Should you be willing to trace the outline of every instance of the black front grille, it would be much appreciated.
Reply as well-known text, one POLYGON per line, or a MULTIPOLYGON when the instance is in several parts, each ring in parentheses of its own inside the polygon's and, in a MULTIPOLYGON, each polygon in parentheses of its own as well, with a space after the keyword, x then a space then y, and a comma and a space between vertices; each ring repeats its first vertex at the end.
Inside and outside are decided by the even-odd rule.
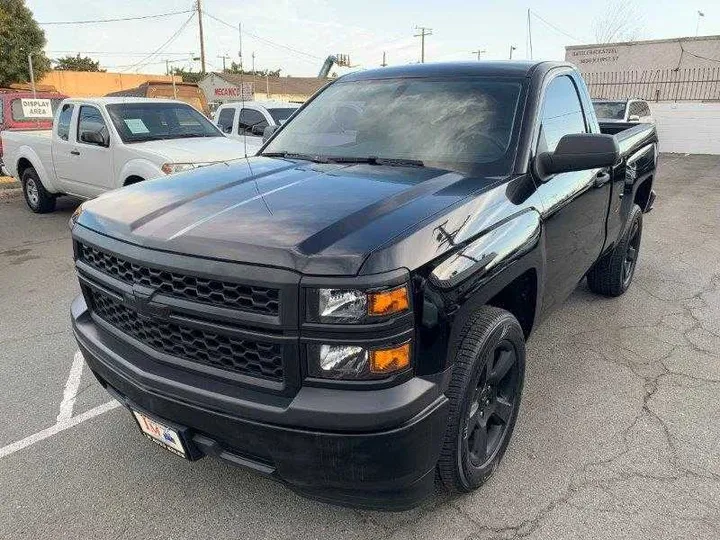
POLYGON ((197 363, 247 375, 282 381, 283 377, 282 349, 281 345, 247 340, 185 326, 171 322, 162 322, 151 319, 141 319, 136 311, 110 296, 91 288, 90 295, 94 312, 107 323, 133 338, 156 350, 169 355, 197 363))
POLYGON ((136 264, 85 244, 79 244, 79 258, 88 265, 103 273, 130 284, 138 284, 150 287, 164 294, 207 304, 271 315, 279 315, 279 290, 275 289, 204 278, 158 269, 136 264))

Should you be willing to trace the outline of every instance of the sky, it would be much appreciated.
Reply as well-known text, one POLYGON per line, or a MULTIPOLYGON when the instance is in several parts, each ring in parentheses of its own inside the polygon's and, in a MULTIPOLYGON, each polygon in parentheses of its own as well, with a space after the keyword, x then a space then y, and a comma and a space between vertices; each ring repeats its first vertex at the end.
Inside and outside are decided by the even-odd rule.
MULTIPOLYGON (((441 1, 415 0, 302 0, 202 0, 207 70, 221 70, 224 55, 227 63, 239 60, 238 22, 243 26, 242 50, 244 67, 251 68, 253 51, 256 69, 282 69, 282 75, 316 76, 324 59, 332 53, 349 54, 353 70, 374 68, 380 65, 385 51, 388 65, 419 62, 420 56, 420 38, 414 37, 418 26, 430 27, 433 33, 424 40, 426 62, 478 59, 475 51, 482 50, 482 59, 507 59, 513 45, 513 58, 529 58, 527 22, 529 8, 534 59, 563 59, 565 45, 595 43, 593 23, 604 19, 607 12, 618 7, 618 0, 575 1, 571 0, 445 0, 441 1)), ((198 71, 201 65, 192 59, 200 55, 198 20, 196 16, 189 20, 190 12, 157 19, 87 24, 42 24, 47 40, 46 52, 50 59, 78 53, 94 57, 108 71, 151 73, 165 73, 167 59, 175 66, 198 71)), ((628 0, 622 3, 631 6, 630 16, 636 23, 638 39, 659 39, 694 35, 700 19, 699 35, 720 35, 720 4, 715 0, 628 0), (699 20, 698 10, 705 13, 699 20)), ((194 0, 125 0, 121 2, 99 2, 95 0, 25 0, 39 23, 134 17, 189 10, 194 6, 194 0)), ((347 68, 333 70, 342 75, 347 68)))

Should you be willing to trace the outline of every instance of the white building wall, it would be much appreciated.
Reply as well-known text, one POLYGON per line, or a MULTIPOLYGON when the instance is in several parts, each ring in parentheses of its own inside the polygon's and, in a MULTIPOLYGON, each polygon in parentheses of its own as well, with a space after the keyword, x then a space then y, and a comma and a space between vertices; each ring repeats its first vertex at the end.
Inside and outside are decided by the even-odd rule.
POLYGON ((720 103, 676 102, 651 102, 650 107, 657 126, 659 142, 659 148, 661 152, 704 154, 720 154, 720 103))

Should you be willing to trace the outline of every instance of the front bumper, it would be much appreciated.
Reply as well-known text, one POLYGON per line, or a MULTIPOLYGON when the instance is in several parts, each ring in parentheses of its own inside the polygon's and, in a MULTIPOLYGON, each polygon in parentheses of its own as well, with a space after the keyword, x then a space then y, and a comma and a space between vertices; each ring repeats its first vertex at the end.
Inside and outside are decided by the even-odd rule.
POLYGON ((238 389, 230 396, 217 386, 188 385, 180 373, 153 370, 147 358, 140 358, 141 352, 95 325, 81 296, 72 305, 73 330, 88 366, 107 390, 128 407, 133 407, 186 428, 185 438, 192 458, 211 455, 286 483, 292 489, 304 495, 332 503, 386 510, 401 510, 415 506, 432 493, 435 467, 444 437, 447 412, 446 390, 449 371, 427 378, 415 377, 394 387, 374 390, 350 390, 304 387, 293 397, 262 396, 255 392, 238 389))

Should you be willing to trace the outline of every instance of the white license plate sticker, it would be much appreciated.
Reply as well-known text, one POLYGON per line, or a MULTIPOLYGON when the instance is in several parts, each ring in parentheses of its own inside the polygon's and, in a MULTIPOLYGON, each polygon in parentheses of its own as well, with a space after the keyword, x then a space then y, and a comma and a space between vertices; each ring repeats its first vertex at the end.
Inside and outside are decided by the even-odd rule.
POLYGON ((132 410, 133 413, 143 434, 160 446, 181 457, 186 458, 187 454, 178 433, 174 430, 140 412, 132 410))

